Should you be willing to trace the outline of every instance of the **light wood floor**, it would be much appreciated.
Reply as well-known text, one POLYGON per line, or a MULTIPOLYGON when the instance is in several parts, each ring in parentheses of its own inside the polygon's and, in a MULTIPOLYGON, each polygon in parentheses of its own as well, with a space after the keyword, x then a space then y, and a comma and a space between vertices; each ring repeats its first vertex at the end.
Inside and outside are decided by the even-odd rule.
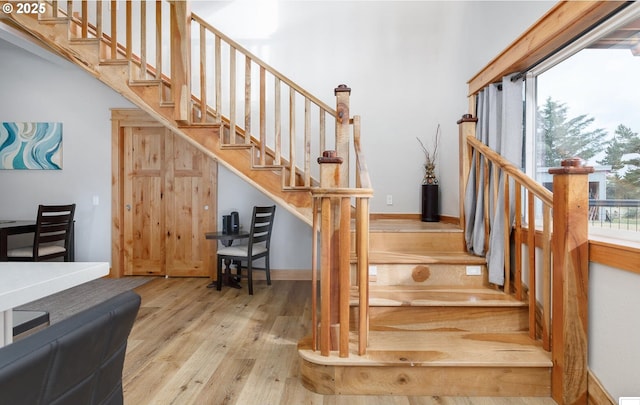
POLYGON ((310 321, 309 308, 310 283, 306 281, 274 281, 270 288, 263 280, 255 282, 255 296, 249 296, 245 288, 239 290, 224 288, 221 292, 206 288, 208 279, 170 279, 158 278, 136 289, 143 299, 138 317, 130 336, 123 375, 125 405, 161 404, 202 405, 236 404, 241 405, 357 405, 361 404, 426 405, 554 405, 551 398, 491 398, 388 396, 324 396, 307 391, 299 381, 298 339, 308 334, 310 321))

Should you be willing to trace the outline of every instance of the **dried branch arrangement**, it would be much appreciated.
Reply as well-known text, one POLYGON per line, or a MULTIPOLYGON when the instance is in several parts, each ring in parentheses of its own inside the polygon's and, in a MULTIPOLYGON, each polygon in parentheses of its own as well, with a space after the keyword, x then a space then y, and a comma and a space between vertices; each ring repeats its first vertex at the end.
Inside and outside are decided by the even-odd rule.
POLYGON ((417 137, 416 138, 420 144, 422 148, 425 155, 425 175, 423 180, 423 184, 437 184, 438 182, 435 175, 435 163, 437 156, 440 136, 441 134, 440 128, 440 124, 438 124, 435 135, 433 143, 433 149, 431 150, 425 146, 423 142, 417 137))

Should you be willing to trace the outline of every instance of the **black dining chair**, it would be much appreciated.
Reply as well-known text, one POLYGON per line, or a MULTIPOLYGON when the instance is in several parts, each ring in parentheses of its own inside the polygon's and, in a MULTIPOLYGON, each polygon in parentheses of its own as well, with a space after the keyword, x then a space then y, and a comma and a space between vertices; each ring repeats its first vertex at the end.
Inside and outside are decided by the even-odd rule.
MULTIPOLYGON (((271 285, 269 257, 270 251, 270 242, 276 207, 276 205, 263 207, 255 206, 253 209, 253 216, 247 245, 233 245, 219 249, 217 253, 217 290, 221 290, 222 284, 222 269, 223 260, 230 260, 236 263, 237 267, 237 274, 242 277, 242 262, 247 262, 247 274, 249 295, 253 295, 253 283, 252 270, 265 270, 267 285, 271 285), (261 258, 265 258, 265 268, 258 268, 253 266, 253 262, 261 258)), ((232 277, 229 273, 227 276, 232 277)))
POLYGON ((7 250, 7 259, 10 261, 42 261, 62 257, 64 261, 71 261, 71 235, 75 209, 75 204, 67 205, 39 205, 38 210, 33 245, 11 249, 7 250))

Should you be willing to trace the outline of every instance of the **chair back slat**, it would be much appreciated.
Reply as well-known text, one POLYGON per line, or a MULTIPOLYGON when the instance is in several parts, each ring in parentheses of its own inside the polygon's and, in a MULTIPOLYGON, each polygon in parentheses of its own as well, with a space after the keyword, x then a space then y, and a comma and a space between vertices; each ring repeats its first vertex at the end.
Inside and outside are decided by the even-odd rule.
POLYGON ((75 210, 75 204, 69 204, 67 205, 39 205, 38 210, 36 226, 36 231, 34 236, 33 253, 33 260, 38 261, 38 260, 47 259, 57 256, 64 256, 68 259, 68 254, 70 247, 71 231, 75 210), (64 251, 48 256, 42 257, 39 253, 43 246, 64 241, 64 251))
POLYGON ((275 204, 274 206, 262 207, 255 206, 254 208, 249 240, 249 255, 251 255, 253 245, 264 242, 267 249, 269 249, 271 235, 273 223, 273 219, 275 214, 275 204))
POLYGON ((53 225, 43 224, 38 235, 37 239, 37 243, 41 245, 43 244, 55 242, 62 241, 66 240, 69 226, 66 222, 62 224, 57 224, 53 225))

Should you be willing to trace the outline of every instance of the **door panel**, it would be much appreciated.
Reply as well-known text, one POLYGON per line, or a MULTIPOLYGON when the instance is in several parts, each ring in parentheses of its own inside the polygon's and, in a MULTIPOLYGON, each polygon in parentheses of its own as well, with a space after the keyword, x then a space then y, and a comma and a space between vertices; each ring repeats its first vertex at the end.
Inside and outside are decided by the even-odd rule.
POLYGON ((124 133, 124 221, 123 225, 124 275, 210 276, 216 245, 205 239, 204 233, 215 228, 215 197, 217 170, 216 162, 184 140, 163 127, 126 127, 124 133))
POLYGON ((164 179, 164 171, 163 166, 164 156, 163 129, 150 127, 132 127, 125 130, 125 182, 124 189, 125 199, 124 221, 125 225, 124 234, 125 265, 124 273, 128 275, 155 274, 165 274, 164 263, 164 253, 165 249, 163 233, 165 217, 161 202, 163 197, 164 179))
POLYGON ((213 230, 212 215, 215 215, 215 204, 213 188, 215 183, 216 174, 213 161, 182 138, 172 135, 167 141, 167 154, 168 158, 166 187, 170 191, 167 201, 167 207, 175 215, 167 216, 167 223, 166 241, 167 249, 167 275, 174 276, 205 276, 209 274, 211 264, 213 244, 204 238, 204 233, 213 230))

